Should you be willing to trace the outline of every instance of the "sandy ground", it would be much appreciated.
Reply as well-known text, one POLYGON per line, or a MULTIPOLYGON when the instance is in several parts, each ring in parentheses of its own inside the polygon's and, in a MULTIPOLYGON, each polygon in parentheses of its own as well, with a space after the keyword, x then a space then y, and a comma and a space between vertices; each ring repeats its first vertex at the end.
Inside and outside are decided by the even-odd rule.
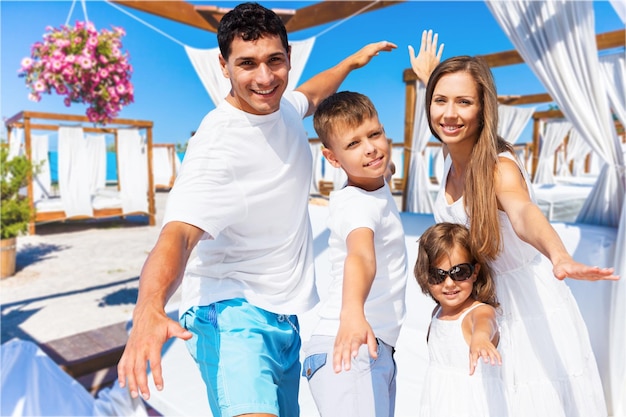
POLYGON ((157 218, 156 226, 149 226, 146 219, 141 217, 133 218, 129 221, 110 221, 63 223, 52 223, 38 227, 35 235, 18 237, 17 271, 14 276, 0 280, 1 326, 1 342, 15 337, 42 343, 130 319, 137 295, 139 274, 147 255, 156 241, 160 229, 167 193, 160 192, 156 194, 157 218))
MULTIPOLYGON (((108 221, 63 223, 59 222, 38 226, 35 235, 18 237, 17 271, 14 276, 0 280, 1 336, 2 344, 14 337, 41 343, 129 320, 137 297, 139 277, 142 265, 157 239, 161 225, 168 193, 159 191, 156 195, 156 226, 149 226, 144 218, 139 217, 126 221, 108 221)), ((179 294, 175 294, 170 302, 176 302, 179 294)), ((397 197, 397 203, 401 205, 401 197, 397 197)))

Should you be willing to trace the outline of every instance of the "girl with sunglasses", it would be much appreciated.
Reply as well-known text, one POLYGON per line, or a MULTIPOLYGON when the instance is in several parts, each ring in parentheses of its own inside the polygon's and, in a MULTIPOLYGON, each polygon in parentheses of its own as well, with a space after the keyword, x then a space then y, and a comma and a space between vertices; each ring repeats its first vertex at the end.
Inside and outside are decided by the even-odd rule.
POLYGON ((499 305, 496 298, 495 286, 491 270, 470 245, 470 233, 464 225, 451 223, 438 223, 425 231, 420 238, 414 274, 423 292, 431 296, 436 302, 427 336, 430 361, 425 377, 419 411, 419 416, 507 416, 507 408, 500 372, 501 357, 497 349, 499 333, 496 321, 496 309, 499 305))

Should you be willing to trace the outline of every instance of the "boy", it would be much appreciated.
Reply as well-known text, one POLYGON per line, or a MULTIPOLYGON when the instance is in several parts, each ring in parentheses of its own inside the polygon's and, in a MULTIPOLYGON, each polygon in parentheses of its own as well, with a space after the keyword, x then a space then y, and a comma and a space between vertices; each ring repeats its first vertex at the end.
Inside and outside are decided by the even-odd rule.
POLYGON ((373 104, 365 95, 352 92, 339 92, 321 102, 314 115, 314 127, 324 146, 323 154, 330 164, 345 171, 348 179, 345 188, 331 192, 329 204, 329 259, 331 263, 331 281, 327 298, 320 307, 320 319, 305 349, 303 376, 307 377, 313 397, 322 416, 362 416, 390 417, 394 415, 396 388, 395 382, 396 370, 393 353, 405 312, 405 289, 407 278, 407 255, 403 229, 397 207, 385 178, 391 157, 390 146, 373 104))

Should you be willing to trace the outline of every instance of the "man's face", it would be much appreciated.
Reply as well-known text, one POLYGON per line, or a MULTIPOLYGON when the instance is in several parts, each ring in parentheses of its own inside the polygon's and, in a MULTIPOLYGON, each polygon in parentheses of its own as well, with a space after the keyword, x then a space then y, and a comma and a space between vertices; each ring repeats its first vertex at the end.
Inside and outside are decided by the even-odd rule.
POLYGON ((254 41, 245 41, 236 36, 231 43, 231 54, 226 62, 220 54, 220 62, 224 76, 230 79, 231 85, 231 91, 226 100, 240 110, 253 114, 260 115, 270 114, 278 110, 281 98, 287 86, 290 67, 290 53, 284 49, 279 36, 269 34, 254 41))

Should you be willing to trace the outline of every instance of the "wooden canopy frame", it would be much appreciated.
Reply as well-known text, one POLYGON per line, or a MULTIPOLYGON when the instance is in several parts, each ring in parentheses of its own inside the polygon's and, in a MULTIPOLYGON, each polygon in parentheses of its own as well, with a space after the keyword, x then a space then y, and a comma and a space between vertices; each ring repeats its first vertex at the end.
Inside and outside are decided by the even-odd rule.
MULTIPOLYGON (((405 84, 405 114, 404 137, 404 169, 403 178, 408 178, 412 151, 412 140, 417 91, 415 83, 418 79, 412 68, 408 68, 403 71, 403 80, 405 84)), ((539 156, 539 122, 548 118, 564 118, 561 110, 548 110, 550 111, 534 112, 533 117, 533 137, 532 148, 533 160, 532 164, 533 168, 532 177, 536 168, 539 156)), ((624 29, 596 35, 597 50, 604 50, 613 48, 624 47, 626 43, 626 29, 624 29)), ((523 59, 517 50, 482 55, 491 68, 524 63, 523 59)), ((507 96, 499 96, 498 100, 501 104, 516 105, 553 102, 552 97, 547 93, 538 93, 538 94, 507 96)), ((407 182, 405 180, 403 196, 402 209, 406 210, 406 192, 407 182)))
MULTIPOLYGON (((85 132, 114 134, 116 146, 118 138, 117 131, 123 128, 132 128, 145 129, 146 133, 147 149, 148 191, 147 195, 148 201, 148 213, 124 213, 121 208, 114 208, 94 209, 94 216, 72 217, 72 219, 121 217, 132 215, 147 215, 151 226, 155 225, 155 215, 156 211, 152 169, 152 132, 153 122, 149 121, 125 119, 113 119, 105 126, 95 126, 86 116, 41 112, 23 111, 4 121, 9 135, 14 128, 24 128, 24 139, 25 153, 30 160, 32 155, 31 138, 33 130, 57 131, 61 123, 79 123, 85 132)), ((34 235, 36 223, 41 222, 69 220, 64 211, 36 212, 34 218, 29 225, 28 232, 34 235)), ((27 194, 32 209, 34 212, 33 181, 32 174, 28 179, 27 194)))
MULTIPOLYGON (((297 9, 273 9, 275 13, 281 17, 288 32, 294 32, 346 18, 360 11, 368 12, 405 2, 404 0, 386 1, 364 1, 324 1, 297 9)), ((183 0, 152 1, 148 0, 112 0, 112 2, 204 30, 215 33, 222 17, 231 9, 217 6, 193 5, 183 0)))

